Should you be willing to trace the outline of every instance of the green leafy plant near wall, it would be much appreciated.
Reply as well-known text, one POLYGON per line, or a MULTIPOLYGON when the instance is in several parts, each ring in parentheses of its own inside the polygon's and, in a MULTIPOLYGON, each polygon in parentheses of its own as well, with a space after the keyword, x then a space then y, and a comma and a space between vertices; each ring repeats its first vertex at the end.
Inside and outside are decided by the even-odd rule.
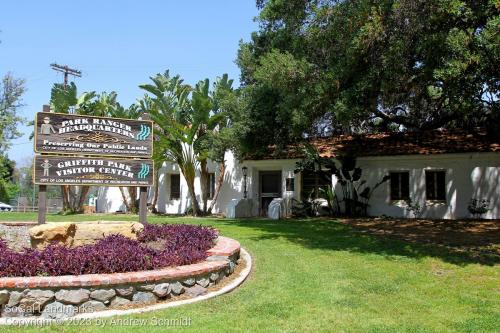
POLYGON ((488 212, 490 209, 489 210, 490 201, 485 199, 480 199, 472 198, 469 203, 468 208, 469 211, 473 218, 481 218, 481 216, 488 212))
POLYGON ((348 216, 366 216, 370 199, 376 189, 390 178, 387 174, 381 180, 372 186, 368 186, 366 180, 362 179, 363 171, 357 164, 356 157, 351 154, 340 155, 334 158, 321 157, 315 148, 309 145, 305 146, 303 160, 296 163, 295 173, 306 171, 316 174, 321 177, 326 177, 331 180, 334 175, 341 189, 342 197, 337 196, 334 189, 330 186, 319 191, 319 195, 327 201, 332 214, 344 214, 348 216))
POLYGON ((413 201, 410 197, 407 201, 406 199, 407 210, 412 214, 413 214, 414 218, 420 218, 423 212, 423 207, 426 205, 421 205, 417 202, 413 201))

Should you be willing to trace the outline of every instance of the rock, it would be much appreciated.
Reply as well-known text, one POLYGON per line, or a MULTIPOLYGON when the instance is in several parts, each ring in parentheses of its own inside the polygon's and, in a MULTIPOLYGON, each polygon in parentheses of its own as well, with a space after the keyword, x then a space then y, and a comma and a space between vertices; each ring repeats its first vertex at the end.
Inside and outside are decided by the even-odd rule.
POLYGON ((185 285, 189 287, 193 286, 197 283, 196 282, 195 278, 188 278, 181 282, 185 285))
POLYGON ((86 302, 82 304, 78 307, 78 312, 81 313, 93 313, 99 311, 105 310, 107 308, 105 304, 101 302, 92 300, 86 302))
POLYGON ((207 289, 198 285, 196 285, 192 287, 186 289, 186 295, 190 296, 191 297, 195 297, 206 294, 207 290, 207 289))
POLYGON ((4 306, 0 314, 0 317, 5 318, 24 317, 31 315, 26 312, 25 313, 24 309, 18 306, 11 307, 7 306, 4 306))
POLYGON ((235 269, 236 264, 232 261, 230 261, 228 267, 226 267, 225 272, 226 275, 229 275, 233 273, 235 269))
POLYGON ((134 303, 152 303, 156 301, 157 300, 156 296, 152 293, 148 292, 138 292, 134 294, 132 299, 134 303))
POLYGON ((85 302, 89 300, 90 298, 90 294, 89 290, 83 289, 80 289, 76 290, 61 290, 56 293, 55 296, 58 301, 69 304, 73 304, 77 305, 85 302))
POLYGON ((184 293, 185 289, 183 285, 179 282, 176 282, 171 284, 171 289, 172 293, 176 295, 180 295, 180 294, 184 293))
POLYGON ((87 244, 91 244, 107 236, 115 234, 122 235, 131 239, 137 239, 137 234, 141 232, 144 228, 143 224, 136 222, 116 222, 112 223, 106 222, 101 222, 99 223, 78 223, 72 246, 77 246, 87 244))
POLYGON ((147 291, 153 291, 155 287, 155 285, 153 284, 146 284, 148 285, 144 285, 138 286, 138 290, 147 291))
POLYGON ((36 289, 32 290, 29 290, 23 297, 19 302, 19 307, 23 308, 27 312, 33 313, 37 312, 41 312, 44 306, 48 303, 54 299, 54 292, 50 290, 41 290, 36 289))
POLYGON ((128 286, 130 287, 120 287, 115 289, 117 294, 120 296, 127 297, 131 297, 135 291, 135 288, 132 286, 128 286))
POLYGON ((9 300, 9 296, 10 298, 9 292, 5 290, 1 290, 0 293, 0 306, 6 304, 9 300))
POLYGON ((97 300, 101 302, 107 303, 112 298, 116 295, 116 293, 114 289, 98 289, 91 292, 90 295, 91 298, 97 300))
POLYGON ((209 276, 209 280, 213 282, 215 282, 219 280, 219 273, 217 272, 212 272, 209 276))
POLYGON ((105 237, 114 234, 118 234, 133 239, 137 239, 137 234, 143 230, 144 226, 136 222, 94 222, 90 223, 49 223, 33 227, 30 230, 31 246, 41 250, 53 242, 67 246, 73 247, 88 244, 92 244, 105 237))
POLYGON ((163 283, 156 285, 153 290, 153 293, 157 296, 161 298, 168 296, 171 290, 171 287, 169 283, 163 283))
POLYGON ((29 232, 30 233, 31 245, 33 248, 42 249, 49 245, 50 243, 54 242, 65 245, 69 246, 73 243, 73 238, 76 232, 76 223, 47 223, 42 225, 38 225, 31 228, 29 232))
POLYGON ((206 277, 200 277, 196 278, 196 284, 200 285, 200 286, 205 288, 209 286, 210 282, 210 280, 206 277))
POLYGON ((56 302, 51 303, 46 306, 41 314, 42 319, 43 318, 54 319, 62 319, 71 317, 75 315, 75 307, 71 305, 66 305, 62 303, 56 301, 56 302))
POLYGON ((12 307, 17 306, 22 298, 25 294, 26 292, 23 291, 23 292, 12 291, 10 294, 9 301, 7 304, 8 307, 12 307))
POLYGON ((131 302, 130 300, 117 296, 111 301, 110 306, 111 307, 122 307, 130 304, 131 302))

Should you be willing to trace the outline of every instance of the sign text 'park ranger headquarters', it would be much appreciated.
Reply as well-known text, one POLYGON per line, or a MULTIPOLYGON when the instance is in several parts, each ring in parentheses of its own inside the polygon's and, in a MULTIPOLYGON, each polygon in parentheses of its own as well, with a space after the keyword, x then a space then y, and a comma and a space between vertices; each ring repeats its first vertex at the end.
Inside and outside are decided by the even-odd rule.
POLYGON ((77 157, 45 155, 36 155, 34 161, 34 183, 41 185, 80 185, 103 186, 152 186, 154 181, 154 174, 153 161, 144 159, 116 159, 105 157, 77 157))
POLYGON ((78 154, 108 156, 147 158, 152 157, 153 147, 153 125, 152 121, 97 117, 80 115, 53 113, 40 112, 36 114, 35 152, 40 153, 63 154, 78 154))

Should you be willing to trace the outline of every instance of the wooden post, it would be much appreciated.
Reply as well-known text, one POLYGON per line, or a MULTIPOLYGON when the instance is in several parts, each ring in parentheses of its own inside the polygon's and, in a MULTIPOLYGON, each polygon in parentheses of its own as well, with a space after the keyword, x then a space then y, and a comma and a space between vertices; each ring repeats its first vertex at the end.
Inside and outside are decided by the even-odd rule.
POLYGON ((46 209, 47 205, 46 194, 46 185, 39 185, 38 202, 38 224, 44 224, 46 219, 46 209))
POLYGON ((147 194, 148 188, 146 187, 141 186, 140 188, 139 203, 139 222, 143 224, 147 224, 147 194))
MULTIPOLYGON (((38 204, 38 224, 44 224, 46 221, 47 204, 46 193, 46 185, 39 185, 38 204)), ((50 112, 50 106, 46 105, 43 105, 43 112, 50 112)), ((35 132, 36 130, 36 123, 35 125, 35 132)))

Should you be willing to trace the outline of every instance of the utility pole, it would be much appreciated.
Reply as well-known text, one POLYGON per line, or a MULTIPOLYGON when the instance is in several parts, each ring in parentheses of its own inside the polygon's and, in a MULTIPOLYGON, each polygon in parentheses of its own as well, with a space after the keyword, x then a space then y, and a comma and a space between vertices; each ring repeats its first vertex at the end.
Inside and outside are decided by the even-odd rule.
POLYGON ((51 68, 56 71, 62 72, 64 75, 64 87, 66 87, 68 83, 68 75, 72 75, 76 77, 81 77, 81 71, 76 69, 71 68, 66 65, 59 65, 56 63, 52 63, 54 64, 50 64, 51 68))

